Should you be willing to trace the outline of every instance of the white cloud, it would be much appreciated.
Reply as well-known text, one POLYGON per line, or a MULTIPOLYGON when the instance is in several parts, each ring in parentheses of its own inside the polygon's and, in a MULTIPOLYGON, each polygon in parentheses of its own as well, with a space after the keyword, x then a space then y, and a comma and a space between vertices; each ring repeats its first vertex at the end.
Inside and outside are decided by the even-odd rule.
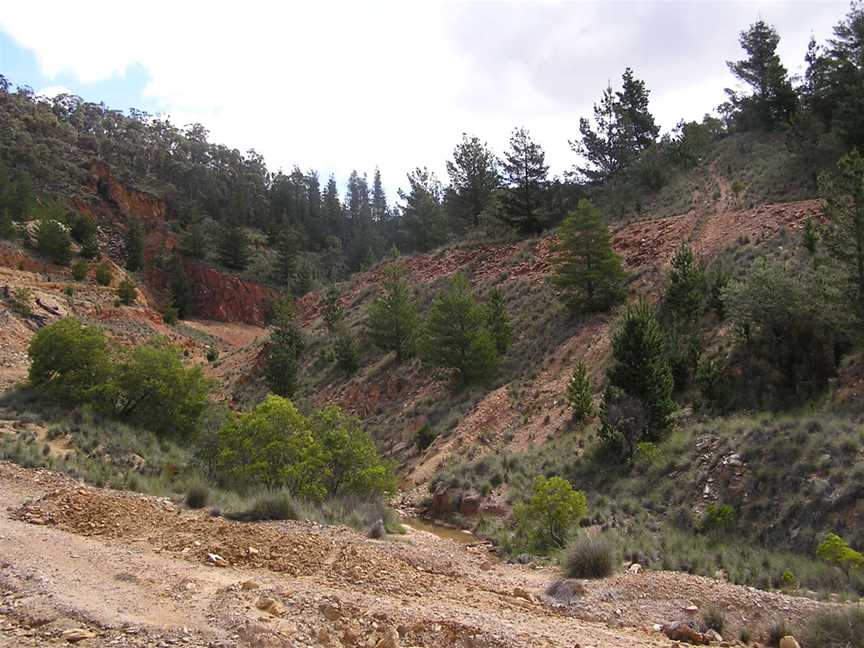
POLYGON ((408 2, 345 3, 205 2, 93 3, 85 13, 74 2, 14 2, 0 14, 0 28, 35 54, 42 70, 49 78, 66 72, 87 83, 122 75, 133 63, 141 66, 151 78, 144 92, 164 106, 177 124, 199 121, 210 130, 212 139, 244 150, 254 146, 273 168, 301 165, 345 178, 352 168, 370 172, 379 164, 389 187, 402 183, 406 170, 424 164, 443 172, 443 163, 464 130, 476 133, 502 152, 514 125, 525 125, 545 147, 554 172, 562 172, 575 161, 566 141, 577 133, 578 116, 587 114, 608 79, 617 80, 626 65, 632 65, 652 90, 653 109, 667 129, 680 117, 697 118, 723 100, 722 87, 731 83, 723 61, 738 56, 737 31, 761 16, 777 25, 783 38, 781 50, 791 70, 801 61, 812 28, 820 39, 845 11, 846 3, 625 3, 511 4, 408 2))
POLYGON ((51 99, 62 94, 72 94, 72 91, 68 88, 62 85, 54 85, 43 88, 35 93, 38 97, 39 96, 51 99))

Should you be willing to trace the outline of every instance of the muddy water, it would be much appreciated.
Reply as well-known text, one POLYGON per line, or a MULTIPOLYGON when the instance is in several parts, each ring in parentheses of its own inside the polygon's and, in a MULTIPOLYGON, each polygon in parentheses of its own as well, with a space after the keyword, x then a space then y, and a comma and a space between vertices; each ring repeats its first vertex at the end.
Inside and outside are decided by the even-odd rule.
POLYGON ((405 517, 400 521, 405 525, 417 530, 425 531, 433 534, 441 538, 455 541, 462 544, 473 544, 479 542, 479 539, 470 532, 454 528, 441 525, 422 518, 414 517, 405 517))

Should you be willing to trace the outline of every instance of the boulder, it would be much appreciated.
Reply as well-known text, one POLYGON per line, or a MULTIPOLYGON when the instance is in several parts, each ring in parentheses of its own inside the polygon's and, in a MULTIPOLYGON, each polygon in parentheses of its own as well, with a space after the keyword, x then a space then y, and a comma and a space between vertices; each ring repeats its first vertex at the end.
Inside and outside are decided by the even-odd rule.
POLYGON ((692 622, 678 622, 669 624, 662 626, 661 630, 668 638, 674 641, 681 641, 696 645, 706 645, 710 642, 706 638, 695 626, 692 622))
POLYGON ((256 606, 258 609, 266 612, 274 616, 283 616, 285 609, 281 603, 274 599, 266 596, 262 596, 257 601, 256 606))
POLYGON ((88 630, 80 628, 75 628, 62 631, 61 638, 70 643, 76 643, 88 639, 97 637, 97 634, 88 630))
POLYGON ((628 573, 629 572, 633 574, 639 574, 642 570, 642 566, 638 563, 632 563, 628 569, 628 573))
POLYGON ((477 493, 473 492, 469 492, 462 495, 460 499, 458 513, 464 517, 472 517, 479 514, 482 502, 482 497, 477 493))
POLYGON ((792 635, 788 635, 781 638, 779 644, 779 648, 801 648, 798 642, 792 635))
POLYGON ((400 642, 400 638, 396 629, 392 627, 388 627, 384 632, 375 645, 375 648, 399 648, 400 642))

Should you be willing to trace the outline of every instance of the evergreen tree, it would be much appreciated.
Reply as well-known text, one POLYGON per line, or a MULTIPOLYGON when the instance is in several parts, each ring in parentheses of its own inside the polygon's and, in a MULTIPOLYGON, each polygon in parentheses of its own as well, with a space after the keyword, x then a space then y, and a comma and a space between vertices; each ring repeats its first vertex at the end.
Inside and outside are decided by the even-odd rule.
POLYGON ((573 418, 579 422, 593 415, 594 410, 591 380, 587 367, 584 363, 578 362, 575 366, 570 380, 568 383, 566 393, 566 399, 573 412, 573 418))
POLYGON ((276 244, 277 257, 275 266, 274 279, 276 283, 284 288, 292 285, 297 267, 297 261, 301 247, 299 232, 296 228, 290 226, 279 233, 276 244))
POLYGON ((361 177, 356 171, 352 171, 349 177, 344 204, 350 235, 347 239, 349 266, 354 269, 360 268, 373 244, 372 213, 368 184, 365 174, 361 177))
POLYGON ((864 157, 855 150, 842 158, 838 163, 838 171, 836 178, 824 173, 820 178, 820 190, 826 202, 825 212, 829 221, 824 236, 827 251, 846 271, 860 316, 864 316, 864 157))
POLYGON ((219 248, 220 260, 227 267, 234 270, 244 270, 248 264, 249 256, 249 239, 244 229, 235 223, 230 223, 223 229, 219 248))
POLYGON ((8 207, 10 208, 12 219, 16 221, 26 220, 30 214, 30 212, 34 205, 35 201, 32 185, 32 181, 29 175, 23 172, 19 173, 15 181, 13 191, 9 201, 8 207))
POLYGON ((336 333, 343 319, 345 314, 340 302, 341 296, 337 287, 332 283, 326 290, 322 300, 323 304, 322 315, 326 326, 331 335, 336 333))
POLYGON ((370 339, 377 346, 386 352, 392 351, 396 353, 396 359, 400 362, 413 353, 418 323, 418 315, 408 285, 400 276, 401 268, 392 265, 387 271, 383 287, 383 293, 371 304, 366 325, 370 339))
POLYGON ((759 128, 772 129, 786 122, 797 109, 797 96, 788 77, 787 71, 776 52, 780 39, 776 29, 760 19, 740 34, 739 41, 748 58, 733 62, 727 62, 727 66, 734 75, 752 88, 752 96, 743 96, 733 90, 726 89, 730 102, 724 109, 738 124, 740 129, 759 128))
POLYGON ((682 244, 676 252, 671 263, 672 268, 670 274, 665 296, 665 304, 677 322, 692 322, 700 316, 704 307, 707 294, 707 283, 704 269, 697 261, 690 247, 682 244))
POLYGON ((193 307, 193 297, 192 292, 181 257, 177 254, 174 254, 168 264, 169 285, 169 289, 171 296, 171 306, 176 312, 176 317, 183 319, 190 315, 193 307))
POLYGON ((548 167, 545 163, 545 154, 541 146, 533 141, 528 131, 523 128, 516 128, 510 137, 510 149, 505 154, 503 165, 505 184, 507 189, 503 197, 503 210, 501 217, 504 221, 524 234, 540 233, 543 229, 545 221, 543 199, 547 181, 548 167))
POLYGON ((456 223, 477 227, 480 223, 480 216, 487 209, 500 182, 497 159, 488 146, 477 137, 463 133, 462 140, 453 150, 453 160, 445 162, 450 181, 450 189, 448 205, 456 223))
POLYGON ((486 309, 476 301, 465 275, 457 274, 452 279, 449 286, 438 294, 433 301, 424 327, 423 358, 431 365, 451 370, 458 385, 487 382, 494 376, 498 363, 498 356, 495 342, 486 325, 486 309))
POLYGON ((127 278, 123 278, 125 279, 119 283, 117 290, 117 296, 120 302, 125 305, 130 305, 136 300, 137 294, 136 285, 127 278))
POLYGON ((335 334, 336 338, 334 348, 337 365, 340 369, 350 375, 356 373, 359 368, 360 360, 360 354, 356 339, 342 326, 338 326, 335 334))
POLYGON ((299 359, 302 353, 304 345, 302 334, 294 318, 294 310, 291 301, 287 299, 283 299, 274 304, 274 316, 269 345, 266 353, 265 374, 269 388, 275 394, 286 397, 292 396, 296 391, 298 384, 299 359))
POLYGON ((12 239, 15 237, 16 231, 13 220, 11 216, 11 210, 7 207, 0 209, 0 238, 5 239, 12 239))
POLYGON ((642 437, 649 441, 657 441, 670 424, 670 417, 675 408, 672 396, 674 384, 667 354, 666 339, 658 321, 653 307, 643 301, 629 307, 623 317, 623 321, 613 339, 613 364, 607 375, 609 384, 640 402, 646 413, 642 437))
POLYGON ((427 251, 446 242, 447 231, 442 202, 443 189, 435 174, 424 167, 415 169, 407 175, 410 189, 408 194, 400 190, 399 194, 404 203, 402 210, 401 224, 406 248, 427 251))
POLYGON ((142 269, 144 260, 144 230, 141 222, 136 219, 130 221, 127 233, 126 244, 126 269, 132 272, 142 269))
POLYGON ((377 223, 382 223, 388 220, 389 216, 386 194, 384 190, 381 178, 380 170, 376 167, 373 177, 372 198, 371 208, 372 214, 372 220, 377 223))
POLYGON ((486 304, 486 325, 495 343, 496 349, 499 356, 504 355, 511 346, 513 333, 503 294, 499 289, 495 288, 491 292, 488 300, 486 304))
POLYGON ((572 149, 587 160, 588 165, 576 168, 578 172, 592 182, 603 182, 629 165, 645 150, 655 142, 660 130, 648 108, 649 94, 644 82, 636 78, 631 68, 627 68, 622 76, 622 90, 615 92, 610 85, 604 91, 600 102, 594 105, 594 128, 588 119, 581 117, 579 126, 581 139, 569 142, 572 149))
POLYGON ((325 221, 327 230, 335 237, 341 236, 343 229, 343 212, 339 197, 338 188, 335 178, 332 174, 328 180, 322 199, 322 217, 325 221))
POLYGON ((209 244, 203 225, 200 221, 190 225, 183 239, 182 246, 183 252, 194 259, 203 260, 206 258, 209 244))
POLYGON ((612 238, 607 227, 602 221, 600 213, 587 199, 582 199, 574 212, 567 216, 559 229, 555 258, 556 274, 552 280, 559 290, 561 299, 570 310, 576 312, 590 312, 607 310, 623 300, 626 295, 626 276, 618 256, 612 249, 612 238))

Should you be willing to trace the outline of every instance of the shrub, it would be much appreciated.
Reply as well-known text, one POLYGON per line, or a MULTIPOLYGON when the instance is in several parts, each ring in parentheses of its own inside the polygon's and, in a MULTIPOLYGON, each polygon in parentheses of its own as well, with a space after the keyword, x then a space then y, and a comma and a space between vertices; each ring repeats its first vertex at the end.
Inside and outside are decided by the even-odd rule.
POLYGON ((698 529, 704 533, 714 533, 725 534, 730 532, 734 529, 736 520, 736 511, 730 504, 709 504, 706 509, 703 515, 698 529))
POLYGON ((569 578, 605 578, 613 573, 613 555, 612 548, 603 537, 582 535, 567 547, 564 565, 564 571, 569 578))
POLYGON ((206 354, 206 358, 208 362, 213 363, 217 361, 219 356, 219 350, 215 347, 211 346, 207 348, 206 354))
POLYGON ((106 384, 111 372, 111 363, 106 338, 100 329, 85 325, 76 319, 66 318, 42 328, 31 341, 27 351, 31 362, 29 373, 30 384, 37 392, 63 402, 75 405, 90 401, 98 390, 106 384))
POLYGON ((377 519, 369 528, 367 532, 367 536, 372 539, 379 539, 383 538, 386 534, 386 528, 383 519, 377 519))
POLYGON ((191 485, 187 491, 185 499, 185 502, 188 507, 192 509, 201 509, 208 505, 210 494, 209 489, 210 488, 203 484, 191 485))
POLYGON ((89 264, 84 260, 76 262, 71 269, 72 278, 76 281, 82 281, 86 278, 89 271, 89 264))
POLYGON ((355 339, 346 331, 340 331, 336 339, 334 353, 337 365, 340 369, 350 375, 354 374, 359 369, 360 359, 360 354, 358 346, 355 339))
POLYGON ((26 287, 22 287, 15 290, 12 294, 10 306, 13 311, 24 317, 29 317, 32 313, 32 305, 31 305, 33 298, 32 290, 26 287))
POLYGON ((573 418, 579 422, 593 415, 594 408, 593 403, 592 387, 587 368, 584 363, 578 362, 574 368, 572 376, 567 386, 566 397, 568 403, 573 411, 573 418))
POLYGON ((498 288, 492 290, 486 305, 486 325, 491 336, 495 344, 496 350, 499 355, 505 354, 510 347, 512 342, 512 325, 507 312, 503 294, 498 288))
POLYGON ((163 313, 163 321, 168 325, 172 326, 176 324, 178 320, 178 310, 172 306, 168 306, 163 313))
POLYGON ((849 607, 851 608, 826 610, 815 615, 808 623, 803 633, 803 644, 808 648, 812 646, 822 648, 864 648, 864 609, 857 607, 849 607))
POLYGON ((291 493, 284 490, 274 490, 265 492, 255 497, 251 505, 243 510, 225 513, 225 517, 232 520, 243 521, 294 520, 298 519, 298 506, 291 493))
POLYGON ((388 269, 383 286, 383 294, 374 300, 369 310, 366 326, 372 343, 386 352, 394 351, 398 362, 414 354, 416 337, 419 320, 414 302, 407 283, 400 276, 400 268, 395 266, 388 269))
POLYGON ((725 625, 725 614, 721 609, 715 606, 710 606, 702 613, 702 621, 704 626, 722 635, 725 625))
POLYGON ((427 423, 423 425, 420 429, 418 429, 415 435, 415 444, 420 451, 423 451, 431 445, 437 437, 437 435, 427 423))
POLYGON ((746 627, 741 627, 739 634, 739 641, 746 645, 751 642, 752 638, 750 630, 746 627))
POLYGON ((517 505, 513 512, 519 534, 535 548, 540 549, 563 546, 571 529, 587 512, 587 501, 583 492, 575 490, 567 480, 557 476, 552 478, 537 477, 534 482, 533 493, 528 501, 517 505))
POLYGON ((102 286, 108 286, 112 283, 113 275, 110 266, 107 262, 102 262, 97 267, 95 273, 95 278, 98 284, 102 286))
POLYGON ((137 296, 137 290, 134 283, 132 283, 129 279, 125 279, 118 284, 117 295, 120 302, 125 305, 128 305, 134 302, 137 296))
POLYGON ((59 265, 67 265, 71 258, 72 253, 71 248, 71 240, 67 230, 63 224, 56 220, 45 218, 39 224, 36 236, 36 245, 39 252, 47 257, 53 262, 59 265))
POLYGON ((816 553, 819 558, 847 570, 864 568, 864 555, 850 547, 843 538, 833 533, 829 533, 818 547, 816 553))

